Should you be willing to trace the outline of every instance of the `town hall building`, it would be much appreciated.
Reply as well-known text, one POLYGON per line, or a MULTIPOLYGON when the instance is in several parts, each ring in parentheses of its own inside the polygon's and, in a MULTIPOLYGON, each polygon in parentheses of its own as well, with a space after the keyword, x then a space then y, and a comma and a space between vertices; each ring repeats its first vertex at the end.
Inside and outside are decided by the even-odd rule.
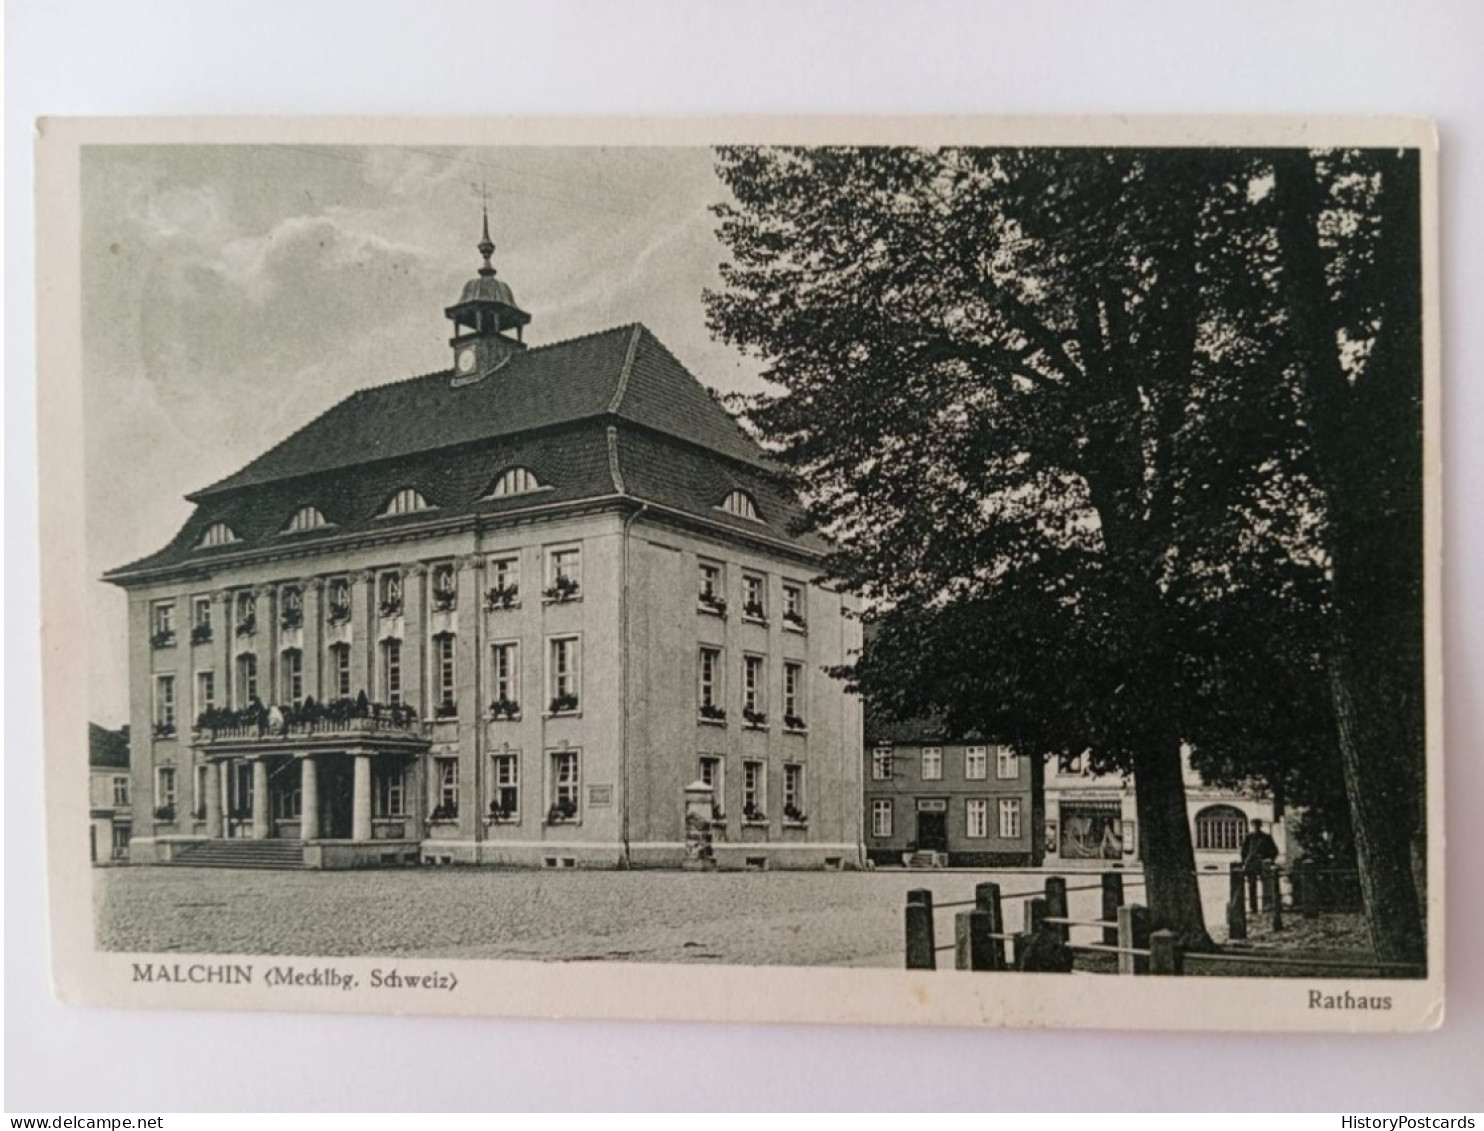
POLYGON ((798 531, 800 508, 786 475, 643 325, 627 325, 548 345, 525 343, 531 318, 495 271, 486 219, 479 272, 445 313, 452 325, 450 369, 358 391, 230 476, 189 496, 196 510, 163 550, 105 575, 129 595, 131 862, 344 868, 409 863, 474 863, 540 867, 856 867, 861 861, 861 703, 825 671, 849 662, 861 644, 848 598, 817 581, 824 543, 798 531))

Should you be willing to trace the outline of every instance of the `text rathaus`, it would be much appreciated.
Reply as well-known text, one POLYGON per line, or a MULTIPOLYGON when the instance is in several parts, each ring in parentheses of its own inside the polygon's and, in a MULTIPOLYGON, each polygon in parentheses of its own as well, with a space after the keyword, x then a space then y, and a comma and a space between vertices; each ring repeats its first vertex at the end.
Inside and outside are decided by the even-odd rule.
POLYGON ((569 867, 853 867, 860 861, 860 703, 826 672, 859 649, 859 625, 841 594, 817 582, 822 542, 796 532, 801 510, 787 480, 706 389, 639 324, 528 349, 524 331, 531 319, 493 268, 487 221, 480 270, 449 309, 453 368, 358 391, 232 475, 189 496, 196 510, 164 550, 105 575, 128 592, 134 862, 332 868, 423 862, 569 867))

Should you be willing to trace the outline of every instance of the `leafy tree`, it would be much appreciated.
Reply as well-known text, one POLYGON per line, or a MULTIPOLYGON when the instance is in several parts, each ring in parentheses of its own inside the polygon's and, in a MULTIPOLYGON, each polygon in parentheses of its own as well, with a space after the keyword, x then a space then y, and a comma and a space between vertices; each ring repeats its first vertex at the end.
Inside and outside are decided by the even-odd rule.
POLYGON ((713 330, 757 354, 776 390, 749 405, 749 420, 808 486, 811 521, 834 538, 833 575, 867 597, 878 630, 851 675, 883 710, 901 715, 929 711, 1046 755, 1091 751, 1098 768, 1133 771, 1151 915, 1193 946, 1207 946, 1181 775, 1182 744, 1200 738, 1210 757, 1237 748, 1233 711, 1212 716, 1210 702, 1233 694, 1234 676, 1314 663, 1313 641, 1276 639, 1270 629, 1290 617, 1311 626, 1323 601, 1323 560, 1311 550, 1321 496, 1314 483, 1293 379, 1280 348, 1285 310, 1271 279, 1279 264, 1268 158, 1236 150, 721 149, 718 170, 736 200, 717 208, 729 252, 723 290, 707 297, 713 330))

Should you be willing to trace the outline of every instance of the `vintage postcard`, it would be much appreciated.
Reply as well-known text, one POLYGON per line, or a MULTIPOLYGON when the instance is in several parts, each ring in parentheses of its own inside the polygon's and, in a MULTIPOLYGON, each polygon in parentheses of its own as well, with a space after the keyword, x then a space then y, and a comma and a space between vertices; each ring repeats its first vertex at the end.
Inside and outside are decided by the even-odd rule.
POLYGON ((1392 1031, 1436 1027, 1444 1011, 1436 145, 1430 123, 1396 119, 715 119, 711 120, 49 120, 39 123, 40 394, 46 775, 55 990, 65 1001, 123 1006, 903 1024, 1392 1031))

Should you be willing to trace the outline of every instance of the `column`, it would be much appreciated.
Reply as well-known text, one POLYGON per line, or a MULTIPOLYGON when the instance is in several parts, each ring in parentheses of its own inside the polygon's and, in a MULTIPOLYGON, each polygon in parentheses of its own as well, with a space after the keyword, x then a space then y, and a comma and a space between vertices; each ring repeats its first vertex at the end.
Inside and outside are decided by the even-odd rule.
POLYGON ((322 600, 324 580, 318 577, 308 577, 301 582, 303 617, 302 639, 303 643, 302 669, 306 696, 312 695, 317 703, 323 703, 328 697, 322 684, 321 671, 324 654, 322 600))
POLYGON ((207 769, 205 806, 206 812, 206 835, 211 838, 220 838, 224 836, 222 787, 220 779, 221 775, 221 763, 213 761, 209 761, 205 763, 207 769))
POLYGON ((371 680, 371 663, 372 651, 377 645, 377 615, 375 587, 375 571, 363 570, 353 578, 351 586, 352 626, 351 679, 351 699, 355 698, 364 690, 373 701, 378 698, 371 680))
POLYGON ((483 718, 487 705, 481 672, 483 629, 486 619, 481 607, 484 557, 471 553, 456 562, 458 605, 456 652, 456 693, 460 707, 459 744, 462 782, 461 829, 476 840, 485 839, 486 829, 483 817, 488 812, 489 793, 484 780, 489 770, 483 759, 483 718))
POLYGON ((212 593, 211 615, 212 633, 211 655, 215 674, 215 704, 220 707, 238 707, 243 706, 235 700, 233 653, 235 627, 232 623, 231 594, 226 589, 212 593))
POLYGON ((370 755, 357 753, 354 758, 352 838, 357 841, 368 841, 372 840, 371 775, 370 755))
POLYGON ((276 587, 264 585, 254 589, 257 631, 254 640, 254 649, 257 656, 259 683, 259 697, 265 705, 270 706, 283 703, 281 679, 281 628, 278 620, 279 604, 276 587))
POLYGON ((317 777, 317 765, 313 755, 305 755, 300 760, 302 813, 301 836, 303 840, 315 840, 319 838, 319 801, 317 777))
POLYGON ((251 759, 253 788, 252 815, 253 839, 260 840, 268 839, 270 833, 268 769, 266 761, 261 757, 251 759))
POLYGON ((425 671, 429 629, 428 606, 425 583, 427 568, 418 562, 402 567, 404 624, 405 632, 402 646, 403 701, 414 709, 420 718, 431 715, 433 710, 431 682, 425 671))

